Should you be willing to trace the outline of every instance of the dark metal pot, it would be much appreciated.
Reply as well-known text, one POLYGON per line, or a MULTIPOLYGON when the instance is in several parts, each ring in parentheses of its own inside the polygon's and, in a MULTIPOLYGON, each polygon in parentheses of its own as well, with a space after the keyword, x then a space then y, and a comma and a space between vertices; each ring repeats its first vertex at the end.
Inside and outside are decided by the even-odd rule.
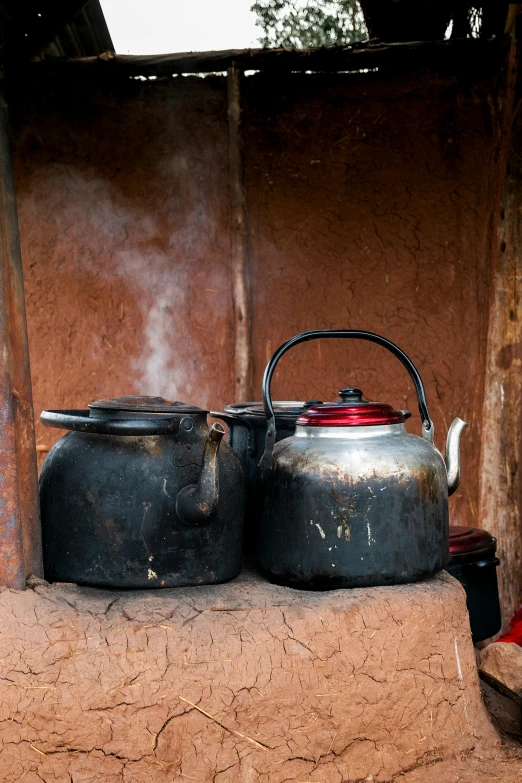
POLYGON ((448 494, 457 488, 460 478, 459 443, 465 423, 457 418, 450 427, 446 449, 446 463, 433 444, 433 425, 429 416, 423 383, 413 363, 397 346, 377 334, 353 330, 309 331, 293 338, 279 348, 267 365, 263 382, 263 401, 268 424, 264 454, 259 467, 263 505, 258 540, 259 565, 268 578, 277 583, 310 589, 319 589, 405 583, 428 577, 444 567, 448 559, 448 494), (409 414, 384 403, 365 401, 360 390, 351 388, 342 389, 339 402, 314 405, 297 418, 295 435, 277 443, 277 422, 270 395, 271 380, 278 361, 293 346, 312 339, 340 337, 365 339, 387 348, 407 369, 415 385, 422 422, 422 438, 408 433, 404 423, 409 414))
POLYGON ((466 592, 466 599, 473 641, 476 643, 494 636, 501 629, 501 614, 497 578, 497 567, 500 561, 496 556, 496 539, 485 530, 460 526, 450 526, 450 560, 445 569, 462 584, 466 592))
POLYGON ((239 573, 241 563, 244 508, 244 485, 241 464, 232 449, 221 441, 225 431, 218 423, 208 430, 207 411, 181 402, 170 402, 154 397, 122 397, 90 403, 88 411, 44 411, 40 418, 45 425, 72 430, 53 447, 44 464, 40 480, 40 493, 45 575, 48 580, 109 587, 130 588, 163 587, 217 583, 229 580, 239 573))
MULTIPOLYGON (((267 421, 262 402, 246 402, 227 405, 223 412, 211 411, 210 415, 225 421, 229 429, 228 442, 239 458, 245 475, 245 544, 247 551, 252 552, 254 529, 259 515, 260 505, 257 495, 257 479, 258 465, 264 450, 266 438, 267 421)), ((298 416, 317 401, 302 402, 296 401, 280 401, 272 403, 277 424, 277 442, 294 434, 298 416)))

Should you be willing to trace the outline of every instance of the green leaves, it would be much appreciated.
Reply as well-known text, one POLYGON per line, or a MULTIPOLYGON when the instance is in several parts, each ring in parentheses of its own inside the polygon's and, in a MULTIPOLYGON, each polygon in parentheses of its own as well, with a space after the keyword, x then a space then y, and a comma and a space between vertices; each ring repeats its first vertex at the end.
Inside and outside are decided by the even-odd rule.
POLYGON ((358 0, 257 0, 250 9, 257 15, 257 23, 264 32, 260 42, 263 47, 277 47, 284 46, 300 48, 306 48, 341 45, 361 40, 367 36, 363 15, 358 0))

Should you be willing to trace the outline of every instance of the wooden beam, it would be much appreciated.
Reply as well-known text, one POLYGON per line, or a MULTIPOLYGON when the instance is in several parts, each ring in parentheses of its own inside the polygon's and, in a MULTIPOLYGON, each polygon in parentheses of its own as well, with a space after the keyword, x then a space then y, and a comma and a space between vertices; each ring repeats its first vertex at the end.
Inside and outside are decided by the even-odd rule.
POLYGON ((498 145, 508 151, 500 172, 506 171, 498 226, 493 235, 489 314, 484 395, 482 421, 479 513, 479 524, 497 537, 500 566, 498 570, 499 586, 504 629, 519 605, 522 597, 522 482, 521 469, 522 447, 522 313, 520 295, 520 285, 522 278, 522 129, 521 101, 522 95, 520 45, 515 39, 508 60, 507 94, 503 98, 506 127, 503 140, 498 145))
POLYGON ((229 183, 231 214, 231 245, 232 287, 235 335, 235 401, 246 401, 252 399, 252 364, 251 323, 248 266, 248 250, 246 220, 246 201, 243 178, 243 156, 241 128, 241 72, 233 66, 228 69, 227 77, 229 134, 229 183))
POLYGON ((31 383, 21 256, 16 201, 9 135, 8 113, 3 93, 3 79, 1 79, 0 106, 0 344, 3 356, 0 365, 0 584, 19 589, 25 589, 28 574, 42 575, 42 556, 38 500, 36 456, 31 383))
POLYGON ((170 76, 176 74, 224 72, 233 67, 239 71, 252 70, 321 71, 357 71, 374 68, 403 67, 409 70, 424 66, 477 73, 503 63, 509 38, 499 37, 491 40, 471 39, 425 42, 393 43, 389 44, 368 42, 335 47, 312 49, 292 49, 286 48, 233 50, 155 55, 119 55, 109 52, 96 57, 70 58, 48 58, 27 65, 30 72, 70 75, 100 74, 105 78, 118 75, 129 77, 170 76))

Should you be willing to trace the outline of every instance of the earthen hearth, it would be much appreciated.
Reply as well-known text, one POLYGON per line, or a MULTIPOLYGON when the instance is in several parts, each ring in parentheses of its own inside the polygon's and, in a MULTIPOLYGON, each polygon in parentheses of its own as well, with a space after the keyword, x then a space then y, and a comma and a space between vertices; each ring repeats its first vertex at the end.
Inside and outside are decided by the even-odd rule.
POLYGON ((463 591, 459 584, 444 573, 433 580, 407 586, 316 593, 280 588, 249 574, 223 586, 144 592, 115 592, 38 582, 25 593, 4 589, 0 596, 1 728, 0 776, 3 783, 88 781, 121 782, 191 780, 201 783, 321 783, 345 783, 367 779, 387 781, 405 771, 448 760, 464 752, 496 753, 500 743, 482 704, 463 591))

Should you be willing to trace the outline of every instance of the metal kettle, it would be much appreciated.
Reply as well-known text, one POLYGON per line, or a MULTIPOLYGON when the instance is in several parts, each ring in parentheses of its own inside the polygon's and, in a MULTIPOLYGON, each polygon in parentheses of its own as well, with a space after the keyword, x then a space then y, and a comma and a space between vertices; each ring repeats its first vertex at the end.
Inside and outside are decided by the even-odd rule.
POLYGON ((222 440, 225 430, 219 423, 208 429, 206 410, 181 402, 171 402, 159 397, 121 397, 89 403, 89 410, 44 411, 40 418, 45 425, 71 430, 53 448, 45 461, 40 478, 40 493, 45 575, 51 581, 67 581, 90 585, 121 588, 166 587, 224 582, 236 576, 241 566, 244 505, 244 485, 242 468, 233 450, 222 440))
POLYGON ((406 583, 428 577, 444 567, 449 555, 448 495, 455 491, 460 481, 459 443, 466 422, 456 418, 448 431, 445 461, 434 445, 434 428, 429 415, 423 382, 414 364, 399 347, 377 334, 356 330, 316 330, 297 335, 279 348, 268 363, 263 380, 263 401, 268 424, 265 449, 259 468, 262 508, 257 545, 259 565, 267 577, 277 583, 310 589, 320 589, 406 583), (317 338, 356 338, 371 341, 389 350, 406 368, 415 386, 422 423, 422 438, 407 432, 405 422, 411 414, 384 403, 366 401, 360 389, 343 388, 338 402, 314 405, 299 416, 294 435, 276 443, 276 423, 270 392, 272 376, 279 360, 292 346, 317 338))

